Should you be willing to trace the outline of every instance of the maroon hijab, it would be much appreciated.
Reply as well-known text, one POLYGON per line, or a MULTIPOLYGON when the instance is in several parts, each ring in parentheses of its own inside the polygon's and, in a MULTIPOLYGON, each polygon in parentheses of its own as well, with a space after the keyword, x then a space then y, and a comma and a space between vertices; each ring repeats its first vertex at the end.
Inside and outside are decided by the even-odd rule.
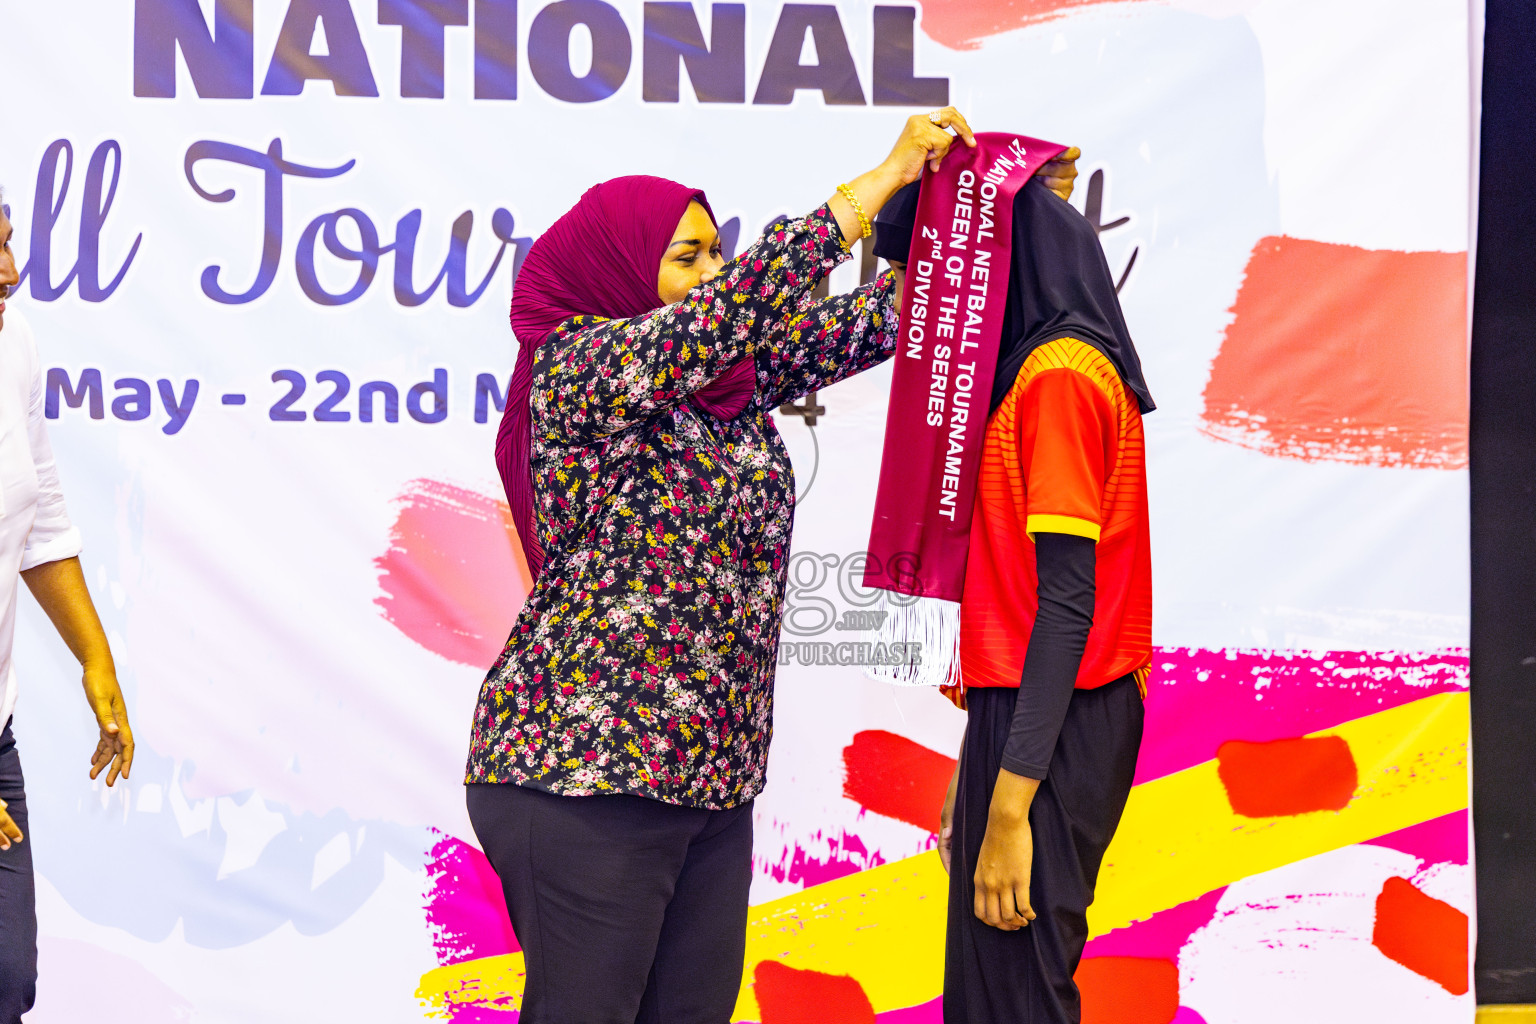
MULTIPOLYGON (((529 404, 534 353, 564 321, 581 314, 628 319, 665 306, 656 289, 661 260, 689 203, 696 200, 715 219, 703 192, 662 178, 635 174, 594 185, 532 245, 519 270, 512 295, 510 322, 519 347, 494 451, 531 577, 538 579, 545 556, 537 536, 530 465, 531 419, 529 404)), ((743 359, 691 398, 694 404, 720 418, 731 419, 743 410, 753 391, 756 376, 750 359, 743 359)))

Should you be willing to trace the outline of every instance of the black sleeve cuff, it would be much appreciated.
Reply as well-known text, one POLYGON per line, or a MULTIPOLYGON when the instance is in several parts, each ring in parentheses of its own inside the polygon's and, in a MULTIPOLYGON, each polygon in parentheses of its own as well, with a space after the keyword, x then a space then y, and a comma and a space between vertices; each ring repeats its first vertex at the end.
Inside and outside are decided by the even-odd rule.
POLYGON ((1005 752, 1000 761, 1000 767, 1016 775, 1042 782, 1048 774, 1048 766, 1025 763, 1010 757, 1005 748, 1005 752))

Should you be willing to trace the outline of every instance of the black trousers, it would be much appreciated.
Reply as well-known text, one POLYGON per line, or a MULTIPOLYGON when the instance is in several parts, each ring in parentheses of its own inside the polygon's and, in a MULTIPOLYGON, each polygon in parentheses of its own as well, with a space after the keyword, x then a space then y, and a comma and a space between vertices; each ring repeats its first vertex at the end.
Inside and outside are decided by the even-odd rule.
POLYGON ((25 841, 0 852, 0 1024, 19 1024, 22 1014, 30 1010, 34 1002, 37 976, 37 930, 32 850, 22 769, 11 726, 8 721, 0 735, 0 796, 7 804, 6 811, 22 831, 25 841))
POLYGON ((1045 778, 1029 811, 1034 850, 1029 897, 1037 919, 1018 931, 1007 932, 988 926, 973 915, 974 875, 1003 750, 1009 734, 1017 691, 1001 687, 967 690, 968 720, 957 789, 950 877, 943 1008, 944 1024, 1079 1024, 1081 1013, 1079 993, 1073 978, 1089 934, 1086 917, 1102 859, 1119 822, 1132 784, 1143 728, 1143 704, 1134 679, 1129 676, 1095 690, 1075 690, 1045 778))
POLYGON ((488 858, 501 879, 515 933, 523 947, 527 972, 521 1024, 727 1024, 734 1008, 742 978, 751 870, 752 803, 721 811, 686 808, 628 795, 560 796, 514 785, 474 784, 467 786, 468 814, 488 858))

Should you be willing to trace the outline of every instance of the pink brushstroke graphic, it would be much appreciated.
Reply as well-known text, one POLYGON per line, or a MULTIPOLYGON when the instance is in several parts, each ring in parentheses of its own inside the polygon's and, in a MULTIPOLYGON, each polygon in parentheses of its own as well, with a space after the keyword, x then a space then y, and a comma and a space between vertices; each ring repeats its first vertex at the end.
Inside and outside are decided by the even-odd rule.
POLYGON ((513 1010, 503 1010, 474 1006, 456 1006, 449 1011, 450 1015, 448 1019, 451 1024, 517 1024, 520 1018, 520 1012, 513 1010))
MULTIPOLYGON (((876 1024, 943 1024, 942 997, 937 997, 931 1001, 915 1006, 877 1013, 874 1018, 876 1024)), ((759 1024, 759 1022, 742 1022, 742 1024, 759 1024)))
MULTIPOLYGON (((437 833, 441 837, 429 851, 427 867, 429 883, 425 904, 426 916, 439 964, 445 965, 518 951, 521 947, 511 927, 500 881, 482 852, 455 837, 437 833)), ((505 1021, 504 1014, 494 1019, 505 1021)), ((457 1024, 466 1022, 455 1018, 457 1024)))
MULTIPOLYGON (((915 1006, 877 1013, 874 1018, 876 1024, 943 1024, 942 997, 937 997, 931 1001, 915 1006)), ((742 1022, 742 1024, 760 1024, 760 1022, 742 1022)))
POLYGON ((1179 953, 1192 935, 1211 921, 1226 887, 1222 887, 1193 900, 1159 912, 1147 919, 1089 940, 1085 950, 1084 957, 1125 957, 1161 959, 1177 962, 1179 953))
MULTIPOLYGON (((858 836, 843 831, 838 837, 824 837, 829 850, 825 858, 808 851, 797 843, 783 850, 775 863, 761 857, 754 857, 754 869, 765 872, 778 881, 810 887, 885 864, 887 860, 877 852, 872 852, 858 836)), ((818 831, 812 838, 813 842, 823 841, 823 834, 818 831)))
POLYGON ((1466 651, 1422 653, 1372 652, 1306 652, 1161 648, 1154 651, 1153 672, 1146 705, 1146 725, 1135 781, 1137 785, 1216 758, 1220 745, 1232 739, 1258 743, 1304 735, 1440 693, 1466 690, 1470 665, 1466 651))
POLYGON ((1468 864, 1468 811, 1462 810, 1369 840, 1367 844, 1396 850, 1419 858, 1427 865, 1443 863, 1468 864))
POLYGON ((412 481, 397 500, 399 511, 391 532, 389 549, 375 560, 383 593, 375 602, 389 621, 414 642, 452 661, 485 670, 500 652, 519 609, 530 588, 530 580, 506 502, 439 481, 420 479, 412 481))
POLYGON ((943 1024, 942 996, 920 1005, 876 1014, 875 1021, 879 1024, 943 1024))

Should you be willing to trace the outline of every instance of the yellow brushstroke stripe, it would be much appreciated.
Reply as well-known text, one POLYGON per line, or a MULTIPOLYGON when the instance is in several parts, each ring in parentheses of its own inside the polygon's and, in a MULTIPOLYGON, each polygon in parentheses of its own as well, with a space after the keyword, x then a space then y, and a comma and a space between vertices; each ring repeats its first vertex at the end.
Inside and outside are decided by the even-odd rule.
POLYGON ((476 1006, 507 1010, 520 1009, 525 980, 524 955, 520 952, 475 959, 437 968, 423 975, 415 994, 417 998, 432 1009, 444 1011, 433 1016, 448 1018, 447 1009, 459 1006, 476 1006))
POLYGON ((1468 807, 1466 748, 1469 731, 1469 696, 1463 691, 1432 696, 1310 735, 1343 737, 1349 744, 1359 775, 1359 785, 1345 809, 1266 819, 1245 818, 1232 811, 1213 760, 1136 787, 1101 871, 1098 896, 1088 915, 1092 934, 1102 934, 1241 879, 1316 855, 1367 840, 1468 807))
POLYGON ((762 1017, 754 996, 752 970, 759 961, 777 959, 795 968, 857 977, 878 1013, 928 1002, 942 990, 944 936, 948 881, 935 851, 855 874, 753 908, 749 917, 743 986, 732 1021, 758 1021, 762 1017))
MULTIPOLYGON (((1101 874, 1089 927, 1097 936, 1240 879, 1454 812, 1467 806, 1466 741, 1469 729, 1467 694, 1435 695, 1312 735, 1341 735, 1350 745, 1361 780, 1348 808, 1275 819, 1246 819, 1232 812, 1212 761, 1136 787, 1101 874)), ((947 877, 932 852, 836 880, 753 908, 748 924, 746 974, 733 1021, 761 1019, 752 988, 751 967, 761 960, 778 959, 793 967, 857 977, 878 1013, 920 1004, 936 997, 941 989, 947 877)), ((514 1008, 523 983, 520 953, 440 968, 424 976, 417 996, 434 1007, 468 1003, 514 1008)))

